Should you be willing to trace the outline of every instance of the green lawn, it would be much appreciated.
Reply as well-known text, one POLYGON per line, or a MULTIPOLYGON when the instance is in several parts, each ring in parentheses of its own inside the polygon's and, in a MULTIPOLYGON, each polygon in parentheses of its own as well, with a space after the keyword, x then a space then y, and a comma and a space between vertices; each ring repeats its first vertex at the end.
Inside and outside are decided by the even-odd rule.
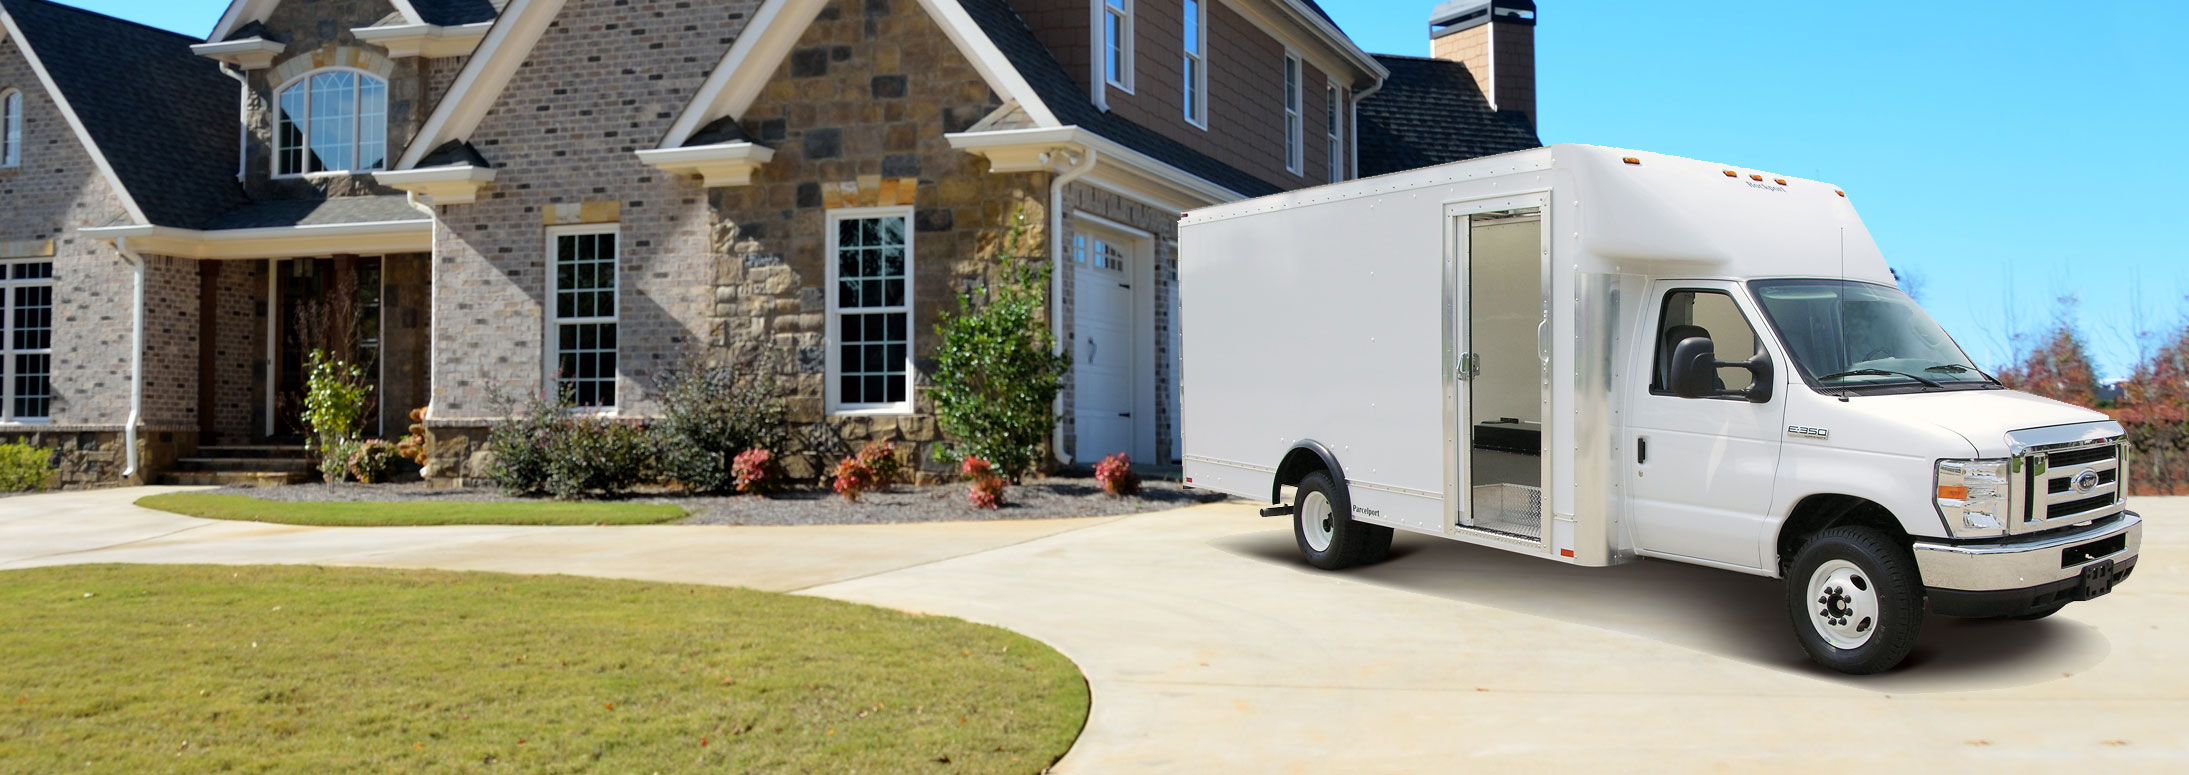
POLYGON ((813 598, 733 589, 555 577, 306 567, 82 566, 0 572, 0 772, 521 773, 1039 773, 1067 750, 1086 718, 1089 693, 1076 667, 1049 647, 1001 629, 813 598))
POLYGON ((677 505, 635 503, 576 503, 541 501, 501 502, 432 501, 376 502, 284 502, 263 500, 246 496, 196 493, 170 493, 137 499, 137 506, 204 518, 321 526, 527 525, 613 525, 656 524, 681 519, 687 513, 677 505))

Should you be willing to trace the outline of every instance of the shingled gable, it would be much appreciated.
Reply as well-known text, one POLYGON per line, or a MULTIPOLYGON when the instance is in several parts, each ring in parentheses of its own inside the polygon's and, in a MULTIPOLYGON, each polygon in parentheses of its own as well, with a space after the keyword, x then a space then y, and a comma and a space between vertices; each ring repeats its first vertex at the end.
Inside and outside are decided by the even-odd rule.
POLYGON ((1360 175, 1367 177, 1538 147, 1540 138, 1517 117, 1502 115, 1493 109, 1464 65, 1447 60, 1389 55, 1376 55, 1391 73, 1381 90, 1359 104, 1358 148, 1360 175))
MULTIPOLYGON (((496 21, 501 11, 492 0, 387 0, 389 4, 407 24, 451 27, 496 21)), ((248 26, 264 22, 282 0, 233 0, 206 41, 221 42, 250 36, 243 33, 248 26)))
POLYGON ((196 229, 243 201, 243 192, 234 177, 237 101, 236 83, 221 73, 218 64, 191 53, 193 38, 41 0, 0 0, 8 38, 18 45, 99 168, 116 188, 135 223, 196 229))

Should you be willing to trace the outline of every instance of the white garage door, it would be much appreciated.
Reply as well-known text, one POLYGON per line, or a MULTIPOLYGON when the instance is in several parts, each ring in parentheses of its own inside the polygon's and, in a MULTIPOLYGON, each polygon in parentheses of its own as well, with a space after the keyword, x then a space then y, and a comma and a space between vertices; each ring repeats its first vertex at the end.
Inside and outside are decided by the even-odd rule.
POLYGON ((1083 230, 1074 237, 1072 254, 1074 278, 1074 417, 1076 432, 1075 462, 1092 464, 1111 454, 1134 450, 1133 387, 1134 370, 1132 256, 1130 245, 1083 230))

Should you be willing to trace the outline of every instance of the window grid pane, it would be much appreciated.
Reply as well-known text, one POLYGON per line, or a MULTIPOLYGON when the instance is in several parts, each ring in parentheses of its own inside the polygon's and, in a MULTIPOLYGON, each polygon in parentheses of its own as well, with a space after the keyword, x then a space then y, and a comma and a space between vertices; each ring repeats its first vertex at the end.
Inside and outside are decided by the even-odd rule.
POLYGON ((910 274, 906 219, 900 216, 839 220, 836 245, 838 340, 835 378, 839 405, 866 406, 900 404, 909 400, 910 315, 908 311, 910 274))
POLYGON ((554 346, 557 390, 580 407, 611 407, 616 405, 618 346, 616 246, 617 235, 613 233, 562 234, 555 238, 555 275, 554 286, 556 326, 554 346))
POLYGON ((51 397, 50 380, 50 354, 21 354, 13 357, 14 387, 11 414, 16 419, 36 419, 49 417, 51 397))
POLYGON ((0 393, 8 398, 0 407, 0 414, 11 420, 41 420, 49 417, 52 400, 50 376, 54 318, 52 277, 53 263, 48 261, 0 263, 0 280, 10 284, 0 287, 0 376, 0 393))
POLYGON ((306 120, 307 84, 300 83, 281 93, 277 134, 277 174, 295 174, 304 172, 304 127, 306 120))
POLYGON ((310 78, 309 122, 308 126, 309 172, 351 169, 355 161, 356 97, 356 78, 351 72, 339 71, 318 74, 310 78))
POLYGON ((1112 2, 1105 14, 1105 34, 1106 72, 1108 81, 1121 85, 1125 83, 1127 35, 1126 17, 1118 3, 1112 2))
POLYGON ((8 94, 0 107, 0 122, 4 124, 4 135, 0 135, 0 166, 14 167, 20 165, 20 150, 22 131, 23 102, 21 92, 8 94))
POLYGON ((385 83, 376 79, 365 78, 360 81, 357 129, 359 137, 356 169, 367 170, 380 169, 384 163, 386 140, 386 117, 387 87, 385 83))

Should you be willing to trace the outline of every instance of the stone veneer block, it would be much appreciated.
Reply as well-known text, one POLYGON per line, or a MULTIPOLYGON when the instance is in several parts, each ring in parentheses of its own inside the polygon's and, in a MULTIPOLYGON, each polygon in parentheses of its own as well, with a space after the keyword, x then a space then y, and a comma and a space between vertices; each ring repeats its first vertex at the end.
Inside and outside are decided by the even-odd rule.
POLYGON ((20 258, 51 257, 55 255, 54 240, 26 240, 0 241, 0 258, 20 258))
POLYGON ((590 201, 577 203, 559 203, 541 208, 544 224, 550 226, 580 224, 611 223, 619 222, 621 215, 621 203, 616 201, 590 201))

